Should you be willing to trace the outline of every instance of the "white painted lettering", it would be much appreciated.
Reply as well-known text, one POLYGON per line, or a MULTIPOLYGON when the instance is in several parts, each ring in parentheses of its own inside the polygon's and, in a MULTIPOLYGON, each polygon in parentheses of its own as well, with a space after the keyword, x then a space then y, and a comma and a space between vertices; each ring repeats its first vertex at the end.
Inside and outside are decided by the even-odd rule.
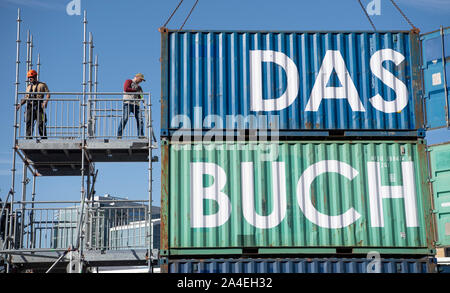
POLYGON ((416 195, 415 191, 416 189, 414 175, 414 167, 413 162, 402 162, 403 186, 383 186, 381 183, 381 173, 380 171, 381 167, 379 162, 367 162, 368 176, 371 226, 374 227, 384 227, 384 217, 382 199, 404 198, 404 202, 406 217, 406 223, 407 227, 419 227, 417 216, 416 195))
POLYGON ((328 50, 325 56, 315 82, 307 105, 306 106, 305 111, 318 111, 320 105, 323 99, 347 99, 353 111, 365 112, 365 108, 361 102, 360 97, 348 71, 340 51, 328 50), (342 86, 340 87, 328 87, 326 86, 334 69, 342 86))
POLYGON ((250 97, 251 101, 250 106, 250 111, 278 111, 289 107, 297 97, 299 89, 299 76, 297 67, 293 60, 283 53, 270 50, 250 50, 250 77, 251 81, 250 92, 250 97), (285 92, 279 97, 275 99, 263 99, 262 90, 262 62, 273 62, 280 66, 285 70, 287 78, 287 86, 285 92))
POLYGON ((405 58, 402 54, 391 49, 382 49, 373 54, 370 60, 370 67, 373 74, 389 87, 395 91, 396 95, 396 99, 392 101, 385 101, 381 95, 377 94, 369 100, 372 103, 373 107, 380 111, 387 113, 397 113, 404 109, 408 103, 408 91, 406 85, 400 80, 393 75, 393 74, 383 67, 383 62, 388 60, 394 62, 396 66, 403 62, 405 58))
POLYGON ((219 166, 213 163, 193 162, 192 161, 190 170, 191 176, 191 226, 194 228, 208 228, 221 226, 229 219, 231 212, 231 204, 227 195, 221 191, 225 186, 227 179, 225 171, 219 166), (204 216, 204 209, 203 200, 206 199, 215 200, 218 204, 219 208, 216 214, 209 215, 204 216), (204 174, 212 176, 214 180, 213 184, 208 187, 203 187, 203 176, 204 174))
POLYGON ((285 164, 282 162, 272 162, 272 188, 273 186, 272 194, 273 202, 271 215, 265 216, 261 216, 257 214, 255 210, 254 193, 254 186, 253 179, 254 181, 253 162, 243 162, 241 165, 242 206, 244 217, 251 225, 261 229, 266 229, 275 227, 281 223, 286 214, 286 187, 285 164))
POLYGON ((320 176, 322 174, 329 172, 337 173, 351 180, 358 175, 359 172, 346 163, 334 160, 322 160, 310 166, 304 171, 299 180, 297 186, 297 201, 306 218, 313 223, 324 228, 341 228, 349 226, 359 219, 362 216, 353 208, 348 209, 344 214, 334 216, 330 216, 322 213, 317 210, 312 203, 310 191, 311 186, 316 177, 320 176))

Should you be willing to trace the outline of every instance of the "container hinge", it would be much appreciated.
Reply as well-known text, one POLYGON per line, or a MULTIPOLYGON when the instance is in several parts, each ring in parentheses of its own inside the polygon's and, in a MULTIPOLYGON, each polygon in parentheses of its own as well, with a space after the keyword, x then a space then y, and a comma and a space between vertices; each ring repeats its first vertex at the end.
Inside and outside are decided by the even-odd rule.
POLYGON ((433 209, 430 211, 434 214, 438 214, 439 212, 439 210, 437 209, 433 209))
POLYGON ((428 178, 427 181, 428 183, 432 183, 435 182, 435 179, 431 178, 428 178))
POLYGON ((436 246, 440 246, 442 244, 440 242, 434 241, 434 245, 436 246))
POLYGON ((433 150, 431 148, 427 147, 425 149, 426 152, 430 152, 433 150))

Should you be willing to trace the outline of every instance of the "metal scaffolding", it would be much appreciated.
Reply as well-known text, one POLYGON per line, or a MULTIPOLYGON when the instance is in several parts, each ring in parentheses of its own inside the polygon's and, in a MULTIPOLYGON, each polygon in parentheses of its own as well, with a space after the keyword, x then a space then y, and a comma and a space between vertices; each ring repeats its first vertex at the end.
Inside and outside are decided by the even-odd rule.
MULTIPOLYGON (((153 244, 153 229, 157 229, 154 217, 152 194, 152 162, 158 160, 152 156, 152 149, 157 147, 154 140, 151 111, 152 107, 150 93, 140 93, 141 99, 134 101, 136 126, 148 128, 143 137, 138 130, 134 132, 134 124, 130 120, 120 139, 116 134, 118 127, 124 125, 124 112, 122 92, 98 92, 98 55, 94 57, 94 42, 92 33, 88 35, 86 10, 83 19, 83 79, 81 92, 33 92, 32 96, 19 91, 20 65, 21 17, 19 8, 17 17, 15 102, 13 156, 11 174, 11 187, 1 207, 0 242, 0 256, 3 260, 6 272, 12 272, 19 264, 23 270, 29 267, 48 272, 67 264, 67 272, 85 272, 88 265, 126 265, 147 264, 149 273, 153 271, 153 262, 157 260, 153 244), (109 199, 95 196, 95 184, 98 172, 95 168, 95 162, 148 162, 148 200, 109 199), (63 201, 57 202, 36 200, 36 184, 39 176, 81 176, 80 201, 63 201), (16 198, 16 160, 17 156, 23 161, 21 201, 16 198), (49 99, 46 107, 41 107, 42 100, 36 97, 49 94, 62 97, 49 99), (32 174, 31 202, 27 200, 28 171, 32 174), (41 132, 41 121, 47 131, 41 132), (32 119, 30 129, 29 117, 37 117, 32 119)), ((27 31, 26 64, 27 71, 33 68, 33 35, 27 31)), ((41 59, 38 53, 36 67, 39 77, 41 72, 41 59)))

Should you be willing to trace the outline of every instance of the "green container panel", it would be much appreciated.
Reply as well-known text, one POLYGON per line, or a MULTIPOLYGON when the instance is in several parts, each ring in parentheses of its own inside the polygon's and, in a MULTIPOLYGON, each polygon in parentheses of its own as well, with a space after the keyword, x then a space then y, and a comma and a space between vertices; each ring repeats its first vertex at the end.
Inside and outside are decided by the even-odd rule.
POLYGON ((426 180, 426 156, 423 141, 365 141, 351 142, 343 141, 261 142, 169 143, 163 140, 162 193, 162 250, 192 249, 261 248, 324 248, 328 247, 363 248, 393 248, 398 254, 411 248, 431 248, 433 241, 430 216, 431 200, 426 180))
POLYGON ((431 179, 432 177, 433 194, 437 234, 437 241, 436 246, 441 247, 446 247, 450 246, 450 143, 430 146, 430 158, 432 174, 431 179))

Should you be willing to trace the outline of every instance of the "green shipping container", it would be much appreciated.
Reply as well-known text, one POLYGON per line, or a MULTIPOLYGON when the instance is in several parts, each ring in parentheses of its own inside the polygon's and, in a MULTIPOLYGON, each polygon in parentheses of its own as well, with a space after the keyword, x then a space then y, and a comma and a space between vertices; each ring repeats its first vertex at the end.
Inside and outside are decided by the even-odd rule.
POLYGON ((429 147, 430 152, 429 154, 431 165, 431 178, 433 188, 434 210, 436 222, 437 238, 436 246, 441 247, 450 247, 450 143, 446 143, 444 144, 434 145, 429 147))
POLYGON ((384 253, 407 254, 421 254, 432 253, 433 233, 431 210, 431 197, 426 179, 427 167, 424 141, 325 141, 254 142, 172 143, 164 140, 162 150, 162 255, 239 254, 249 251, 261 254, 288 253, 337 253, 341 252, 364 253, 374 250, 384 253))

